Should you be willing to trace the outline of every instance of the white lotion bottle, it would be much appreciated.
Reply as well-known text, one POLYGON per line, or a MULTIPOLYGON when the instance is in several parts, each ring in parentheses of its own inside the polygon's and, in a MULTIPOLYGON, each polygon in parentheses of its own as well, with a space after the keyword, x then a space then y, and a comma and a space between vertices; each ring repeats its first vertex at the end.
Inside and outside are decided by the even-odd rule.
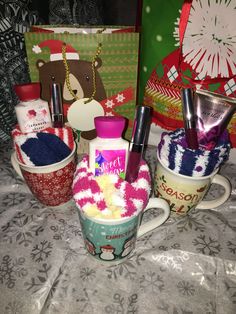
POLYGON ((23 84, 14 86, 15 91, 20 101, 15 107, 16 116, 18 121, 19 127, 22 133, 37 132, 52 126, 51 117, 49 108, 48 103, 40 98, 40 92, 41 90, 40 83, 36 82, 36 83, 23 84))
POLYGON ((121 137, 125 126, 125 118, 116 116, 99 116, 94 119, 95 126, 97 133, 97 137, 89 142, 89 166, 91 170, 95 176, 99 176, 105 174, 115 174, 119 176, 124 179, 127 163, 128 156, 129 142, 121 137))

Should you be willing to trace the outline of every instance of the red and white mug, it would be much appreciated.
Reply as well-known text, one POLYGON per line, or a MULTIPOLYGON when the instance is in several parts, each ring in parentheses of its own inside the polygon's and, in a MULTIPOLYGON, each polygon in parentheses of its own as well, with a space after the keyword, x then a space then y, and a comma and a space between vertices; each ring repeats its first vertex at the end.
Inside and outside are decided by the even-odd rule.
POLYGON ((47 206, 57 206, 67 202, 72 198, 72 188, 73 178, 76 167, 76 155, 76 144, 71 154, 61 161, 50 165, 42 166, 32 166, 24 164, 18 161, 15 151, 11 154, 11 162, 13 167, 19 176, 24 180, 35 197, 43 204, 47 206))

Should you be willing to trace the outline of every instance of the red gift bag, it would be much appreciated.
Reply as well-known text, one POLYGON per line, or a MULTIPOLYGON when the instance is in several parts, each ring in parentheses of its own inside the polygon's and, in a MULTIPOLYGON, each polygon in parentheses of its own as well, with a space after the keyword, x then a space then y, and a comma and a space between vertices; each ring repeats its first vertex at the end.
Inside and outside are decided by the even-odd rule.
MULTIPOLYGON (((182 88, 190 87, 194 89, 204 89, 230 97, 236 97, 236 43, 234 39, 236 36, 235 25, 236 11, 235 6, 232 1, 215 1, 185 0, 183 3, 176 35, 178 39, 178 47, 157 64, 150 76, 145 87, 144 104, 153 106, 153 123, 160 126, 165 129, 172 130, 183 126, 182 113, 181 97, 180 93, 182 88)), ((236 115, 234 114, 228 126, 232 145, 236 148, 236 115)))

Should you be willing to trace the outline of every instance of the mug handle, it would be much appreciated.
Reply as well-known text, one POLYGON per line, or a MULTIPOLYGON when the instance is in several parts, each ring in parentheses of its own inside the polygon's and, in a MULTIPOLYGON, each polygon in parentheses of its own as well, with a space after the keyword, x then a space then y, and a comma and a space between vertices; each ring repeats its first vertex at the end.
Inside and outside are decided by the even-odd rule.
POLYGON ((213 179, 211 183, 217 184, 223 187, 225 191, 221 196, 216 199, 212 200, 201 201, 196 207, 196 209, 211 209, 219 206, 226 202, 229 197, 230 197, 231 191, 231 185, 228 179, 223 176, 216 174, 213 179))
POLYGON ((137 234, 137 238, 138 238, 150 231, 156 228, 164 223, 168 218, 170 214, 170 208, 168 203, 164 199, 158 198, 152 197, 154 198, 150 198, 148 203, 146 207, 143 212, 143 213, 152 208, 158 208, 162 209, 162 213, 157 217, 145 223, 140 226, 137 234))
POLYGON ((11 163, 13 167, 16 172, 21 178, 22 179, 24 180, 24 178, 21 171, 20 167, 17 161, 16 154, 14 151, 11 155, 11 163))

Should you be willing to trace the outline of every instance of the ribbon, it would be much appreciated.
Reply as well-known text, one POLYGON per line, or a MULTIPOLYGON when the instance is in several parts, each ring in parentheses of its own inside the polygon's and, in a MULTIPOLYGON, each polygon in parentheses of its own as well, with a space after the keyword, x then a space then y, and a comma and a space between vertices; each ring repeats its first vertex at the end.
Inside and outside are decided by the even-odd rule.
POLYGON ((114 110, 116 107, 121 106, 126 103, 134 99, 134 89, 131 87, 128 88, 104 100, 100 101, 100 103, 103 107, 104 109, 105 115, 114 115, 116 114, 114 110))
POLYGON ((185 0, 183 4, 180 19, 179 26, 179 30, 180 44, 181 50, 182 52, 182 48, 183 40, 187 25, 189 17, 192 4, 192 0, 185 0))
MULTIPOLYGON (((117 107, 121 106, 133 100, 134 98, 134 88, 132 87, 128 87, 128 88, 123 90, 112 96, 101 101, 100 102, 104 110, 104 115, 118 115, 115 111, 114 109, 117 107)), ((67 113, 69 109, 70 105, 70 104, 63 103, 63 112, 65 117, 67 117, 67 113)))

